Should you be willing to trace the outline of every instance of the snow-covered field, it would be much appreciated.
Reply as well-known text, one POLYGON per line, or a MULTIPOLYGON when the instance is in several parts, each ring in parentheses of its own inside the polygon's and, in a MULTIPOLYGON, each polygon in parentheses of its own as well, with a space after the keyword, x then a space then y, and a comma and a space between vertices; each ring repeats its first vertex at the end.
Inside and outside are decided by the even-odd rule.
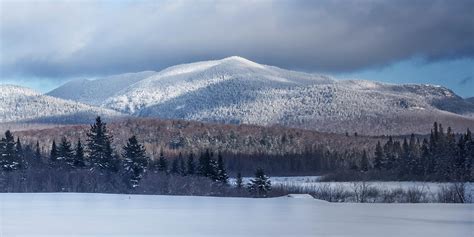
POLYGON ((328 203, 303 196, 262 199, 169 196, 160 196, 54 193, 52 194, 0 194, 0 236, 135 236, 300 236, 431 236, 471 236, 474 230, 474 204, 376 204, 328 203))

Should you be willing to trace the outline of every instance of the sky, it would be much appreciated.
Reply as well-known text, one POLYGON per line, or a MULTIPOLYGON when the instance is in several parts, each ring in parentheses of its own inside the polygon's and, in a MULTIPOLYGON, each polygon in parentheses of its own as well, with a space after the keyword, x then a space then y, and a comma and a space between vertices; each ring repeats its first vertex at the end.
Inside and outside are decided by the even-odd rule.
POLYGON ((45 92, 73 79, 80 78, 95 78, 107 75, 148 70, 158 71, 172 65, 203 60, 218 59, 236 55, 260 63, 295 70, 333 75, 342 79, 350 78, 375 80, 393 83, 422 83, 444 85, 464 97, 474 96, 474 0, 322 0, 318 1, 282 0, 217 1, 213 0, 127 1, 59 1, 10 1, 0 0, 0 83, 16 84, 31 87, 45 92))

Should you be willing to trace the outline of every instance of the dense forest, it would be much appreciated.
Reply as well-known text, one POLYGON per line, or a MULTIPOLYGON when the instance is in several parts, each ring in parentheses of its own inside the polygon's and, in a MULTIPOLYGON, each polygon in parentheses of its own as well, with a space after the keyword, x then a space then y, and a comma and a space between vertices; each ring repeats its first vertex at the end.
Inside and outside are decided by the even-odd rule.
POLYGON ((454 134, 448 126, 446 132, 442 125, 435 122, 433 128, 429 137, 421 140, 413 134, 409 137, 401 140, 395 140, 391 137, 382 145, 381 141, 376 144, 373 155, 369 154, 364 150, 358 158, 344 163, 348 166, 326 177, 326 180, 408 180, 431 181, 460 181, 464 182, 473 180, 474 174, 473 166, 474 162, 474 144, 471 131, 468 128, 465 134, 454 134))
MULTIPOLYGON (((315 146, 298 152, 288 153, 275 152, 275 148, 266 153, 262 151, 239 153, 234 150, 214 150, 212 146, 203 146, 196 152, 195 146, 189 145, 192 149, 166 150, 162 146, 157 155, 151 158, 141 137, 140 131, 130 136, 124 145, 118 147, 108 126, 98 117, 95 122, 87 131, 84 138, 78 136, 75 140, 65 136, 53 140, 46 151, 40 146, 40 142, 23 144, 20 137, 15 137, 10 131, 6 131, 4 137, 0 141, 0 192, 97 192, 206 195, 265 196, 271 188, 267 175, 305 175, 324 174, 326 180, 412 180, 435 181, 473 181, 473 171, 474 144, 470 130, 463 134, 454 134, 449 127, 445 132, 442 125, 435 123, 429 137, 423 138, 413 135, 400 138, 384 137, 372 147, 363 146, 359 149, 349 148, 332 149, 322 146, 315 146), (247 176, 256 175, 249 184, 242 184, 242 175, 247 176), (235 185, 229 184, 229 176, 236 177, 235 185)), ((347 133, 344 139, 360 140, 356 134, 351 137, 347 133)), ((285 138, 281 143, 288 142, 292 138, 285 138)))

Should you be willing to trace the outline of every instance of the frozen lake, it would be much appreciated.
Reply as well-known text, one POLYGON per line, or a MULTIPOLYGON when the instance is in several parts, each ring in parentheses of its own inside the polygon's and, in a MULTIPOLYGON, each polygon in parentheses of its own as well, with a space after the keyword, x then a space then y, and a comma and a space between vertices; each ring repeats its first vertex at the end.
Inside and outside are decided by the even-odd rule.
POLYGON ((0 194, 0 236, 148 236, 365 236, 470 236, 474 231, 474 204, 368 204, 346 203, 329 203, 313 199, 287 197, 264 199, 166 196, 55 193, 57 194, 0 194))

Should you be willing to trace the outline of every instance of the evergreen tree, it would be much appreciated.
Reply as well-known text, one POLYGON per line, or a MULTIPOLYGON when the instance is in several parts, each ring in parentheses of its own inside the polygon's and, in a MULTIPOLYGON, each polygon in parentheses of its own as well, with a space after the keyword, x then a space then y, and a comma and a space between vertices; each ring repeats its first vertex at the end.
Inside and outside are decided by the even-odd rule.
POLYGON ((118 172, 120 168, 120 161, 119 156, 114 150, 111 143, 111 140, 107 140, 105 148, 106 154, 110 154, 109 158, 107 158, 108 162, 107 164, 108 169, 107 170, 111 172, 118 172))
POLYGON ((39 142, 38 140, 36 144, 35 157, 35 161, 39 163, 40 161, 41 163, 42 158, 41 151, 39 143, 39 142))
POLYGON ((410 148, 408 142, 406 138, 404 138, 402 145, 402 153, 400 158, 398 162, 399 162, 398 167, 399 177, 402 177, 408 174, 409 169, 408 165, 410 160, 410 148))
POLYGON ((208 173, 208 169, 210 161, 210 154, 208 148, 205 153, 201 152, 198 162, 197 170, 197 174, 200 176, 204 176, 207 177, 209 172, 208 173))
POLYGON ((380 141, 378 141, 375 149, 374 166, 375 169, 377 170, 381 170, 383 168, 384 154, 383 150, 381 146, 380 141))
POLYGON ((90 131, 87 134, 87 148, 89 156, 89 159, 93 167, 96 167, 102 170, 109 171, 116 171, 118 170, 116 157, 114 157, 114 153, 112 145, 112 136, 108 132, 106 125, 106 123, 103 123, 100 117, 97 117, 95 124, 91 125, 90 131))
POLYGON ((16 160, 18 162, 17 169, 22 169, 27 168, 27 163, 25 159, 25 153, 23 147, 19 138, 17 138, 16 147, 15 145, 16 160))
POLYGON ((420 175, 423 171, 422 167, 420 163, 420 143, 418 139, 415 139, 415 135, 411 133, 409 144, 409 148, 408 173, 413 175, 420 175))
POLYGON ((236 186, 239 190, 240 189, 243 187, 243 181, 242 176, 240 172, 237 173, 236 182, 236 186))
POLYGON ((209 149, 206 149, 206 152, 202 153, 199 159, 198 168, 198 175, 202 176, 207 177, 214 181, 218 181, 218 166, 216 161, 212 158, 213 154, 209 149))
POLYGON ((160 151, 160 156, 158 162, 158 170, 160 171, 167 172, 168 170, 168 162, 166 158, 164 157, 164 153, 162 147, 160 151))
POLYGON ((73 168, 74 166, 74 151, 70 142, 64 137, 63 137, 59 146, 57 150, 57 156, 56 160, 57 160, 62 164, 59 166, 65 166, 69 168, 73 168))
POLYGON ((178 162, 179 160, 179 166, 178 173, 183 176, 186 176, 187 174, 185 161, 184 160, 181 153, 179 153, 178 162))
POLYGON ((365 171, 364 172, 368 171, 369 167, 369 164, 367 154, 365 149, 364 148, 363 153, 361 158, 360 167, 361 171, 365 171))
POLYGON ((214 159, 213 158, 213 154, 211 153, 212 156, 211 157, 209 161, 208 169, 208 173, 206 177, 208 177, 213 181, 219 181, 218 172, 218 165, 216 160, 214 159))
POLYGON ((223 163, 223 158, 220 152, 219 152, 218 156, 217 165, 217 179, 218 181, 223 183, 224 184, 228 184, 228 180, 229 178, 226 171, 224 161, 223 163))
POLYGON ((248 189, 250 193, 257 197, 266 197, 268 193, 271 189, 271 183, 269 179, 265 174, 263 169, 259 168, 255 171, 255 175, 254 179, 251 179, 249 184, 248 185, 248 189))
POLYGON ((82 168, 86 166, 85 162, 84 149, 82 145, 80 138, 78 141, 75 149, 75 153, 73 165, 76 168, 82 168))
POLYGON ((465 169, 464 174, 465 172, 465 180, 473 182, 474 178, 474 140, 472 137, 471 131, 468 128, 464 139, 465 142, 466 152, 464 164, 465 169))
POLYGON ((394 144, 392 137, 390 136, 388 141, 385 144, 383 148, 384 150, 384 156, 383 167, 388 170, 390 170, 395 167, 394 166, 395 157, 394 144))
POLYGON ((194 159, 194 156, 192 152, 189 155, 187 162, 187 174, 190 175, 194 175, 196 171, 194 159))
POLYGON ((0 165, 2 169, 6 171, 10 171, 18 169, 20 164, 17 158, 16 147, 14 138, 12 134, 8 129, 5 133, 5 138, 2 138, 0 142, 0 165))
POLYGON ((58 152, 55 140, 53 140, 53 141, 50 153, 50 167, 55 167, 57 166, 58 152))
POLYGON ((139 182, 142 177, 143 173, 146 172, 146 168, 148 164, 148 159, 146 155, 146 151, 143 145, 138 142, 136 136, 132 136, 127 143, 123 148, 124 152, 123 153, 124 161, 123 163, 125 172, 130 176, 130 186, 134 188, 137 187, 139 182))
POLYGON ((170 173, 173 174, 178 174, 179 172, 179 162, 177 158, 176 158, 174 159, 173 160, 171 166, 170 173))

